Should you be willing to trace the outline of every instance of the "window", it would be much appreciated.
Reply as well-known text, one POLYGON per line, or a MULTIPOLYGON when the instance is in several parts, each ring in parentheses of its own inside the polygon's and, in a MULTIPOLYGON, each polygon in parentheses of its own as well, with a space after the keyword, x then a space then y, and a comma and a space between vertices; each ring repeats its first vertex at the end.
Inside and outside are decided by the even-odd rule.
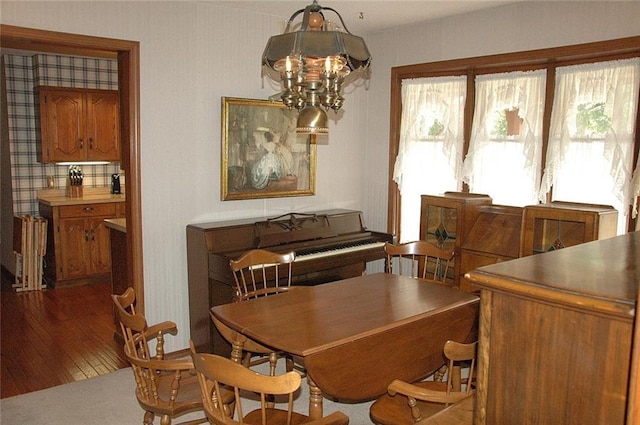
POLYGON ((624 233, 628 219, 628 206, 633 203, 631 188, 635 122, 640 82, 640 58, 621 61, 611 61, 558 68, 544 181, 541 190, 541 196, 552 191, 552 199, 557 200, 593 203, 610 205, 618 210, 618 234, 624 233))
POLYGON ((391 161, 395 160, 389 200, 389 231, 398 235, 401 241, 419 238, 419 195, 461 190, 491 195, 495 204, 521 206, 554 200, 612 205, 619 210, 619 233, 626 231, 628 224, 635 225, 634 219, 640 194, 639 143, 635 134, 638 130, 638 63, 640 59, 640 36, 623 39, 534 51, 397 67, 392 69, 391 96, 391 161), (435 115, 422 114, 421 136, 406 138, 407 112, 416 119, 420 105, 409 109, 405 99, 408 81, 428 84, 465 73, 467 98, 474 101, 464 105, 459 121, 463 126, 464 142, 453 145, 464 161, 460 169, 457 160, 442 154, 447 144, 437 145, 450 126, 435 115), (415 175, 404 171, 408 155, 415 166, 415 175), (433 152, 421 152, 414 145, 430 146, 433 152), (567 82, 583 80, 577 91, 567 82), (631 216, 627 215, 632 203, 634 208, 631 216), (448 168, 442 161, 451 160, 448 168))
POLYGON ((491 195, 495 204, 523 206, 537 202, 538 194, 542 145, 542 128, 546 73, 540 70, 532 72, 517 72, 501 74, 490 74, 476 77, 476 90, 474 116, 469 151, 463 165, 463 181, 467 183, 471 192, 491 195))
POLYGON ((466 77, 446 77, 403 81, 402 94, 403 109, 408 112, 402 115, 400 149, 395 162, 393 177, 402 195, 402 210, 406 213, 402 217, 402 242, 419 239, 419 215, 411 212, 420 211, 420 194, 436 194, 461 186, 458 182, 462 161, 462 154, 464 141, 463 132, 463 119, 466 94, 466 77))

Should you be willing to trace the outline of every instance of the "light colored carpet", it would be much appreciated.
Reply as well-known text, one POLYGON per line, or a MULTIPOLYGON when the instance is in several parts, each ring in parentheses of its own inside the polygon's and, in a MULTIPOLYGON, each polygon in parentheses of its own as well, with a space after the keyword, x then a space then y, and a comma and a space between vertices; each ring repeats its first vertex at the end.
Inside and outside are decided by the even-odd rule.
MULTIPOLYGON (((131 369, 127 368, 106 375, 0 400, 0 424, 5 425, 91 425, 95 424, 120 425, 142 425, 143 411, 139 406, 134 395, 135 383, 131 369)), ((351 425, 363 425, 371 423, 368 413, 371 402, 356 404, 336 403, 326 399, 323 401, 325 415, 338 409, 349 416, 351 425)), ((308 386, 304 380, 294 405, 295 410, 304 413, 308 413, 308 386)), ((199 417, 194 413, 181 417, 182 420, 199 417)), ((159 423, 159 418, 154 422, 159 423)))

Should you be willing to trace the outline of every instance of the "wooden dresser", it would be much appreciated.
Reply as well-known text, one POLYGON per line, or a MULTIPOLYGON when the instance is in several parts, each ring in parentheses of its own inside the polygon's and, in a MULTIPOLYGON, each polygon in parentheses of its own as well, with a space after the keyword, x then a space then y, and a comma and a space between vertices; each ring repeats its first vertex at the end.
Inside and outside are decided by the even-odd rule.
MULTIPOLYGON (((628 390, 638 379, 636 366, 630 378, 631 363, 637 364, 632 355, 635 310, 640 278, 640 231, 619 236, 590 242, 563 249, 486 266, 467 273, 466 277, 481 289, 478 365, 478 387, 475 417, 477 425, 492 424, 510 425, 531 424, 626 424, 628 390)), ((632 402, 629 407, 630 417, 633 410, 632 402)), ((633 390, 629 399, 634 400, 633 390)))

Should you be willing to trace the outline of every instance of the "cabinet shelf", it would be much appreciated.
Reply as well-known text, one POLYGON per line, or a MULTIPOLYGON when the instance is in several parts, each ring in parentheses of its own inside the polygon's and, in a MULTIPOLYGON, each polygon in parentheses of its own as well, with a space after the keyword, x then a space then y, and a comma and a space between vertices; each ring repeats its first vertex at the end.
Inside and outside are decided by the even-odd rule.
POLYGON ((37 150, 38 160, 44 163, 95 161, 120 161, 120 134, 119 95, 117 91, 106 90, 37 86, 35 90, 37 135, 38 139, 37 150))

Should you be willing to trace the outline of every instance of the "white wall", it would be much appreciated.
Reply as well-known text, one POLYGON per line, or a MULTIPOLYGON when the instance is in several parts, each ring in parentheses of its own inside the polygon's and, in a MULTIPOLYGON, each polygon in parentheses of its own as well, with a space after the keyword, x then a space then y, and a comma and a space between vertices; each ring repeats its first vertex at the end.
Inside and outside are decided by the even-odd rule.
POLYGON ((220 96, 265 98, 280 89, 260 77, 260 57, 268 37, 278 32, 283 18, 242 12, 218 6, 213 2, 15 2, 2 0, 0 21, 4 24, 139 41, 141 49, 141 136, 144 270, 146 311, 149 321, 172 320, 178 324, 180 338, 166 348, 170 350, 187 347, 189 325, 185 226, 190 223, 241 217, 254 217, 294 211, 310 211, 334 207, 362 209, 370 229, 386 230, 390 71, 392 66, 439 60, 586 42, 640 34, 640 2, 535 2, 518 4, 413 26, 382 31, 365 37, 374 60, 372 74, 367 91, 363 86, 348 87, 344 112, 338 122, 330 123, 330 144, 318 146, 317 188, 315 197, 220 202, 220 96))

